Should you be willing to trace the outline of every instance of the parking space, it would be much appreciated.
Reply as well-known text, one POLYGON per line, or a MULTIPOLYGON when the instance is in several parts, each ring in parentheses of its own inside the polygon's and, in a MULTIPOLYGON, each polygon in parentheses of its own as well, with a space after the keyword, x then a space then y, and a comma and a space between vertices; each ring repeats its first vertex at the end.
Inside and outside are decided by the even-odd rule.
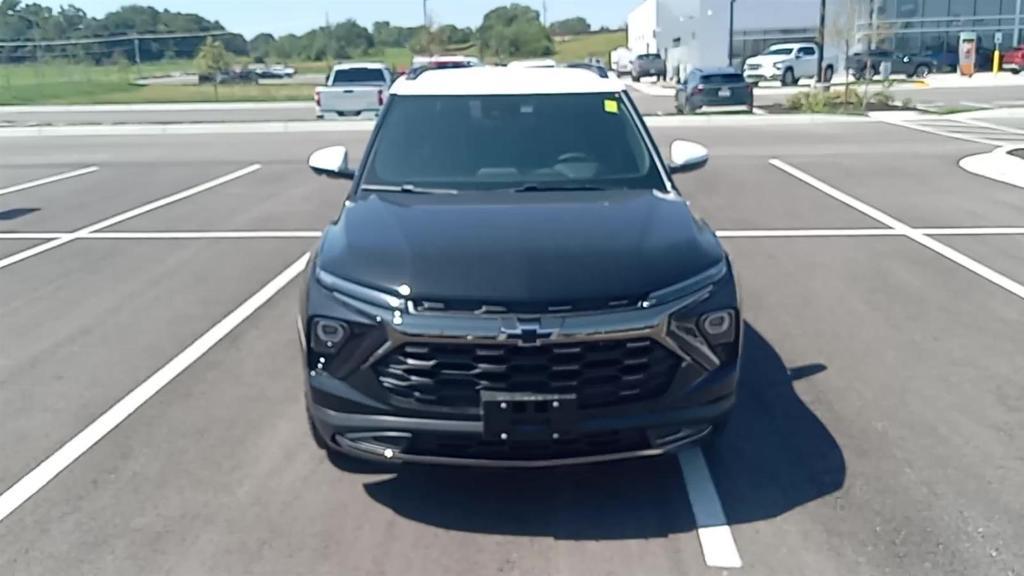
POLYGON ((13 184, 75 168, 40 166, 42 157, 88 149, 79 160, 98 171, 0 197, 44 209, 0 227, 0 386, 0 574, 102 573, 233 574, 405 574, 721 574, 709 529, 725 528, 749 574, 1009 574, 1022 565, 1024 465, 1015 455, 1024 436, 1019 355, 1024 269, 1024 235, 923 235, 914 227, 1024 226, 1023 190, 965 173, 955 161, 990 147, 880 123, 864 123, 656 128, 653 133, 663 149, 676 137, 708 145, 713 158, 706 170, 677 179, 698 213, 720 231, 741 280, 746 319, 743 390, 735 419, 719 444, 703 453, 728 525, 706 525, 692 465, 671 456, 606 465, 535 471, 411 468, 395 471, 331 461, 314 448, 306 428, 294 321, 303 255, 343 202, 344 184, 312 177, 303 164, 309 150, 340 142, 360 156, 367 133, 34 138, 0 141, 4 166, 25 170, 13 184), (11 237, 23 230, 65 232, 120 216, 107 225, 20 260, 10 258, 52 240, 11 237), (283 237, 215 238, 224 232, 284 232, 283 237))

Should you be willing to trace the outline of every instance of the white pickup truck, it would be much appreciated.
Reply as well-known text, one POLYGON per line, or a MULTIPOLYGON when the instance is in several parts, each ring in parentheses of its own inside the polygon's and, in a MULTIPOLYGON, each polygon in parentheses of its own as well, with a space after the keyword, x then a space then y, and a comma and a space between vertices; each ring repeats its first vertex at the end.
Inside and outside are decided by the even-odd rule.
MULTIPOLYGON (((748 83, 756 83, 767 80, 779 80, 783 86, 795 85, 803 78, 816 78, 818 58, 818 46, 813 43, 787 43, 771 45, 759 55, 747 59, 743 68, 743 75, 748 83)), ((826 50, 826 57, 823 62, 823 80, 826 84, 831 81, 836 68, 834 57, 829 57, 826 50)))
POLYGON ((314 97, 316 105, 316 117, 321 119, 327 116, 355 116, 365 112, 379 112, 388 98, 389 90, 394 77, 386 65, 378 63, 347 63, 335 65, 326 80, 326 84, 315 88, 314 97))

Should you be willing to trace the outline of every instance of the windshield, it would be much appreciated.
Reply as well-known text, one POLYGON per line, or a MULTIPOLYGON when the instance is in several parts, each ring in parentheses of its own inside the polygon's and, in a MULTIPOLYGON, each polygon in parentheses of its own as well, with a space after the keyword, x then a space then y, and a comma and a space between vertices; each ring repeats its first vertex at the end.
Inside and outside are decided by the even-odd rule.
POLYGON ((768 55, 772 56, 777 55, 788 55, 792 53, 793 49, 791 48, 771 48, 762 53, 762 55, 768 55))
POLYGON ((637 57, 638 60, 657 60, 661 58, 662 57, 658 54, 644 54, 637 57))
POLYGON ((746 82, 742 74, 711 74, 702 76, 702 81, 711 84, 721 84, 744 83, 746 82))
POLYGON ((527 185, 563 187, 662 189, 666 186, 624 101, 617 94, 564 94, 552 95, 456 96, 396 96, 384 117, 365 172, 363 185, 415 186, 461 190, 518 188, 527 185))
POLYGON ((332 85, 360 83, 386 83, 386 78, 383 70, 378 68, 350 68, 335 70, 332 80, 332 85))

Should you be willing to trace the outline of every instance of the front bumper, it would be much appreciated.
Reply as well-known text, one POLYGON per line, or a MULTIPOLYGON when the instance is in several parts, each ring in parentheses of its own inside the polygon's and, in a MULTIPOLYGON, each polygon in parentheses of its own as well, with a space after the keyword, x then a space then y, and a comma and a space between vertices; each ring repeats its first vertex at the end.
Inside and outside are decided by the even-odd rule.
POLYGON ((753 82, 777 80, 781 77, 781 71, 771 68, 762 68, 754 70, 745 70, 743 73, 744 78, 748 83, 753 82))
POLYGON ((384 462, 503 467, 541 467, 591 463, 658 455, 699 440, 708 434, 714 425, 725 420, 735 405, 739 361, 718 368, 682 394, 670 392, 666 397, 675 399, 668 403, 661 398, 639 403, 580 412, 574 436, 540 444, 533 442, 527 445, 489 441, 484 438, 484 425, 480 416, 440 417, 411 417, 390 412, 364 413, 376 403, 345 383, 323 375, 308 378, 307 401, 310 416, 317 432, 333 448, 356 457, 384 462), (360 412, 337 410, 338 403, 354 407, 358 402, 360 412), (591 438, 605 439, 595 447, 579 441, 591 438), (341 392, 342 398, 325 392, 324 387, 341 392), (608 441, 614 435, 620 436, 623 441, 608 441), (323 404, 334 404, 333 410, 323 404))

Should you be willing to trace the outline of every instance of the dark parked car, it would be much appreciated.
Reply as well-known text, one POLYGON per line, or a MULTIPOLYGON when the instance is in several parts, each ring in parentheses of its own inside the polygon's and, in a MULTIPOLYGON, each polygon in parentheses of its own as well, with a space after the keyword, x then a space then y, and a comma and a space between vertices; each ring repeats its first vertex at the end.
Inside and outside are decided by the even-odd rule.
POLYGON ((683 114, 694 113, 708 107, 731 107, 742 106, 749 110, 753 109, 753 85, 747 83, 743 75, 731 67, 694 69, 676 86, 676 110, 683 114))
POLYGON ((300 308, 299 330, 307 406, 314 440, 323 448, 378 461, 526 467, 594 462, 660 454, 711 437, 733 410, 739 372, 743 323, 731 263, 711 227, 692 213, 671 177, 703 167, 709 156, 700 144, 678 140, 671 144, 669 164, 664 162, 641 115, 621 83, 579 70, 480 67, 430 71, 396 81, 357 170, 348 165, 348 152, 341 146, 315 151, 308 162, 315 173, 354 181, 338 217, 326 230, 310 262, 300 308))
POLYGON ((597 75, 602 78, 609 78, 608 70, 603 65, 587 62, 577 62, 566 64, 566 67, 587 70, 597 75))
POLYGON ((929 56, 919 55, 909 55, 883 50, 876 50, 869 53, 859 52, 847 56, 847 68, 855 78, 859 80, 865 77, 872 77, 880 73, 882 62, 891 62, 891 74, 901 74, 910 77, 923 78, 940 68, 938 62, 929 56), (870 54, 871 73, 866 73, 870 54))
POLYGON ((631 76, 634 82, 646 77, 656 77, 659 81, 665 79, 667 74, 667 69, 665 61, 659 53, 637 55, 632 64, 631 76))

